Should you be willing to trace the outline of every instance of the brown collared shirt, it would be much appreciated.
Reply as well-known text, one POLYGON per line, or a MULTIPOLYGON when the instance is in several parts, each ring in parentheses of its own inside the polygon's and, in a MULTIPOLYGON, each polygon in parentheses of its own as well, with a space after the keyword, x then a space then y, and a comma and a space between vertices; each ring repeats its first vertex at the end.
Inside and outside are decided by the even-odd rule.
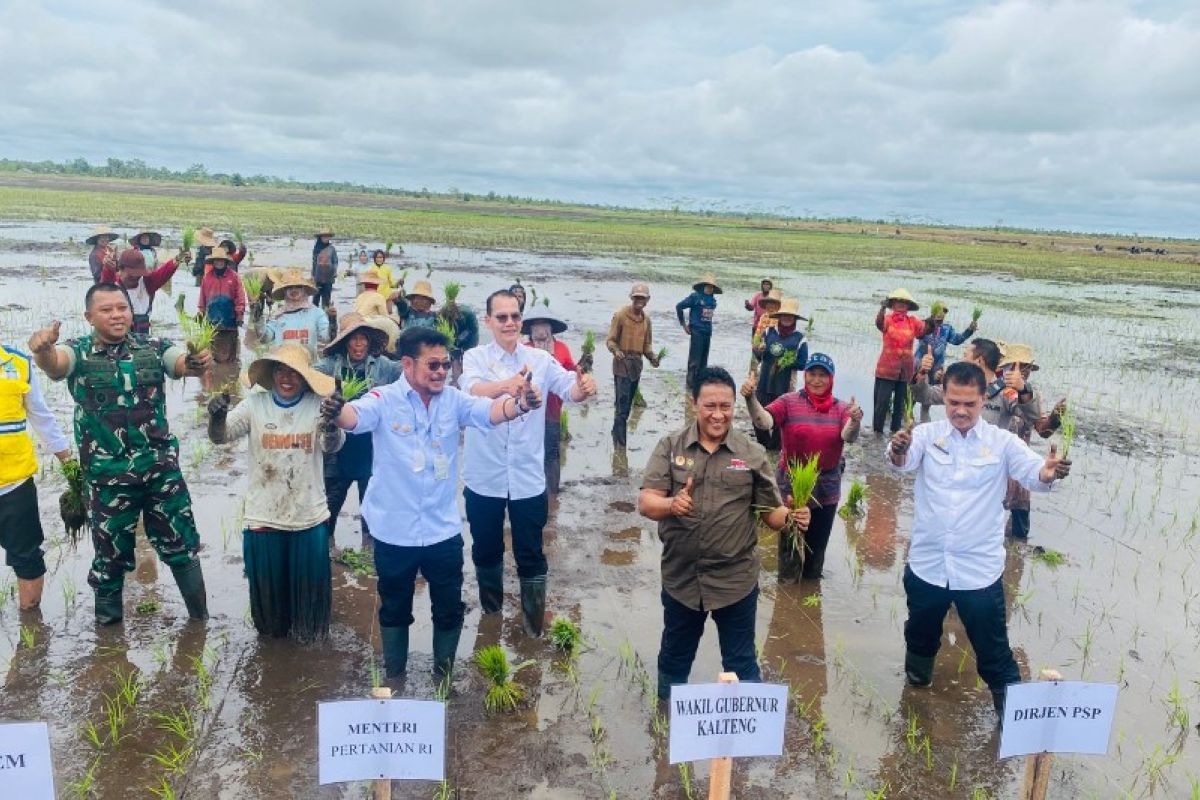
POLYGON ((663 588, 672 598, 694 610, 714 611, 743 599, 756 587, 760 565, 757 553, 757 511, 778 508, 781 500, 766 451, 743 433, 732 430, 714 453, 709 453, 700 445, 695 422, 680 431, 660 440, 648 462, 641 488, 662 491, 673 497, 693 478, 694 513, 682 518, 671 516, 659 522, 659 536, 663 543, 662 570, 663 588))
POLYGON ((649 315, 643 312, 639 317, 633 310, 631 305, 616 311, 612 318, 606 344, 610 351, 619 350, 624 354, 624 358, 613 358, 613 377, 627 377, 631 380, 639 380, 643 368, 642 357, 650 358, 654 356, 652 327, 649 315))

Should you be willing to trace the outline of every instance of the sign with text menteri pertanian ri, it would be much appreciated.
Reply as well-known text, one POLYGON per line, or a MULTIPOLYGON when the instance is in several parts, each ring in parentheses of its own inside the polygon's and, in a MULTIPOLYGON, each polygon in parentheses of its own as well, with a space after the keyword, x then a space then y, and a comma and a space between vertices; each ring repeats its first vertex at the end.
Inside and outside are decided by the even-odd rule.
POLYGON ((400 699, 358 700, 322 702, 318 704, 319 784, 351 781, 384 779, 441 781, 444 777, 446 727, 445 704, 441 702, 400 699))

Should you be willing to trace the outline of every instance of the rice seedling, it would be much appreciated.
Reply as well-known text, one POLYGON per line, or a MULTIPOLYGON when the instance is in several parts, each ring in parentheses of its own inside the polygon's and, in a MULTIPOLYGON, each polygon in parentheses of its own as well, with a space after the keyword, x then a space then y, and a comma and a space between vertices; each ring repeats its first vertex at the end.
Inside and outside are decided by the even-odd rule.
POLYGON ((456 330, 454 325, 449 319, 439 315, 435 321, 435 330, 446 338, 449 343, 449 347, 452 349, 456 338, 456 330))
POLYGON ((95 749, 99 749, 103 747, 103 740, 97 727, 91 720, 86 720, 80 727, 81 734, 85 741, 92 745, 95 749))
POLYGON ((365 377, 360 377, 351 371, 346 371, 341 378, 341 392, 342 396, 346 401, 350 401, 359 398, 369 390, 372 386, 371 380, 365 377))
POLYGON ((664 346, 657 352, 656 356, 656 360, 660 363, 664 361, 667 357, 669 353, 669 349, 664 346))
POLYGON ((241 278, 246 294, 248 302, 252 304, 257 303, 262 297, 264 283, 264 279, 262 275, 258 273, 247 273, 241 278))
POLYGON ((680 777, 680 783, 685 797, 689 800, 693 800, 695 796, 695 790, 692 782, 691 769, 690 763, 685 761, 678 764, 678 769, 680 777))
POLYGON ((177 795, 167 778, 162 776, 158 785, 147 787, 148 791, 160 800, 177 800, 177 795))
POLYGON ((64 607, 69 610, 74 608, 77 601, 78 593, 78 588, 73 579, 68 576, 61 584, 61 592, 63 597, 64 607))
POLYGON ((588 330, 585 335, 581 348, 581 356, 577 363, 578 371, 582 374, 587 374, 593 372, 594 362, 594 356, 596 345, 596 336, 593 331, 588 330))
POLYGON ((235 242, 240 246, 244 245, 245 238, 243 228, 239 225, 234 225, 233 230, 235 242))
POLYGON ((821 606, 821 595, 816 593, 812 593, 803 597, 802 604, 803 606, 809 608, 816 608, 821 606))
POLYGON ((810 312, 809 317, 806 324, 806 335, 811 337, 814 330, 815 324, 815 312, 810 312))
POLYGON ((542 298, 542 304, 543 306, 548 308, 550 304, 550 298, 547 296, 542 298))
POLYGON ((339 553, 335 560, 352 571, 356 576, 367 577, 374 574, 374 564, 373 557, 370 553, 352 548, 344 548, 339 553))
POLYGON ((452 306, 456 305, 456 301, 461 291, 461 284, 454 282, 449 282, 444 286, 445 304, 447 306, 452 306))
POLYGON ((215 337, 217 326, 206 318, 200 315, 194 316, 179 312, 179 323, 189 354, 194 355, 209 350, 215 337))
POLYGON ((525 695, 524 689, 512 680, 516 672, 534 662, 527 661, 514 668, 510 666, 508 656, 499 645, 492 645, 478 650, 475 656, 475 663, 481 674, 490 681, 485 697, 485 707, 489 713, 512 712, 525 695))
POLYGON ((1071 405, 1064 404, 1063 409, 1059 415, 1060 427, 1060 433, 1062 440, 1062 452, 1061 457, 1065 459, 1069 458, 1070 451, 1075 437, 1076 427, 1076 420, 1074 412, 1071 405))
POLYGON ((972 313, 972 322, 977 323, 982 316, 983 310, 981 306, 974 306, 972 313))
POLYGON ((1053 568, 1059 567, 1066 563, 1066 558, 1064 554, 1056 550, 1035 546, 1033 553, 1033 559, 1053 568))
POLYGON ((812 498, 819 474, 819 455, 815 454, 806 460, 792 459, 786 467, 791 491, 791 504, 794 509, 799 509, 808 505, 812 498))
POLYGON ((914 420, 915 398, 912 385, 908 384, 906 388, 906 392, 904 404, 904 425, 911 428, 914 424, 914 420))
POLYGON ((61 494, 59 499, 60 515, 64 523, 69 541, 73 546, 77 543, 80 530, 87 522, 84 498, 84 482, 81 465, 78 460, 72 459, 62 464, 60 468, 67 482, 67 489, 61 494))
POLYGON ((1187 706, 1187 701, 1181 693, 1177 676, 1167 696, 1167 703, 1169 712, 1168 719, 1169 726, 1179 728, 1181 734, 1186 735, 1190 730, 1190 716, 1187 706))
POLYGON ((191 227, 185 227, 182 232, 181 252, 188 252, 193 248, 195 240, 195 230, 191 227))
POLYGON ((22 624, 19 629, 19 635, 22 646, 27 649, 32 649, 36 643, 36 630, 31 626, 22 624))
POLYGON ((798 354, 796 350, 788 350, 775 361, 775 372, 780 373, 795 367, 798 354))
POLYGON ((394 247, 394 242, 390 240, 386 241, 384 251, 386 256, 390 257, 392 251, 394 247))
POLYGON ((862 480, 855 478, 852 482, 846 498, 846 503, 838 512, 841 517, 848 520, 852 517, 860 517, 865 513, 864 502, 868 493, 868 488, 862 480))
POLYGON ((559 422, 560 426, 560 441, 566 442, 571 440, 571 434, 569 428, 569 413, 564 407, 560 413, 560 418, 559 422))
POLYGON ((95 796, 96 772, 100 763, 100 757, 98 756, 90 762, 88 768, 80 778, 67 784, 66 789, 69 796, 78 800, 82 800, 95 796))
POLYGON ((550 634, 551 642, 555 648, 565 653, 570 657, 574 657, 582 645, 582 634, 580 629, 572 620, 562 617, 557 617, 552 624, 550 634))
POLYGON ((162 607, 160 602, 154 599, 148 599, 138 602, 135 608, 136 613, 143 615, 157 614, 161 611, 162 607))
POLYGON ((173 742, 169 742, 150 754, 150 758, 166 770, 168 774, 181 774, 184 770, 193 753, 193 746, 185 745, 181 748, 173 742))

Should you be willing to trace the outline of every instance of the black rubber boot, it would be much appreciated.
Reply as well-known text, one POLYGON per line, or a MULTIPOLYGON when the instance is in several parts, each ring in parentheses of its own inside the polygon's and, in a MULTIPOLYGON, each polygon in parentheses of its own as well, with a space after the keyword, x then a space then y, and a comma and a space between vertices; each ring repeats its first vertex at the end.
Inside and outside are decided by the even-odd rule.
POLYGON ((525 632, 532 637, 536 638, 541 636, 544 624, 546 601, 546 576, 542 575, 534 578, 522 580, 520 586, 520 592, 524 626, 525 632))
POLYGON ((461 625, 455 628, 443 629, 435 626, 433 630, 433 673, 436 680, 441 681, 452 674, 453 667, 462 629, 461 625))
POLYGON ((929 687, 932 683, 935 658, 920 656, 910 652, 906 652, 905 661, 905 673, 908 684, 915 687, 929 687))
POLYGON ((993 690, 992 693, 994 707, 997 715, 997 724, 1000 729, 1003 729, 1005 708, 1006 690, 997 691, 993 690))
POLYGON ((657 688, 657 693, 660 700, 669 702, 671 695, 671 686, 677 684, 687 684, 687 676, 675 676, 666 674, 660 671, 658 675, 657 688))
POLYGON ((779 584, 798 584, 801 577, 803 564, 802 555, 798 548, 804 547, 802 536, 798 537, 794 531, 789 530, 790 525, 779 532, 778 547, 778 570, 777 575, 779 584))
POLYGON ((196 559, 187 564, 170 567, 176 582, 186 606, 190 618, 196 620, 204 620, 208 619, 206 591, 200 560, 196 559))
POLYGON ((97 625, 113 625, 121 622, 123 618, 123 589, 118 589, 113 591, 103 592, 99 590, 95 590, 95 614, 97 625))
POLYGON ((1011 533, 1012 537, 1018 540, 1024 541, 1028 539, 1030 531, 1030 513, 1029 509, 1011 509, 1011 533))
POLYGON ((503 564, 492 567, 477 567, 476 570, 479 587, 480 604, 483 613, 488 614, 497 612, 501 610, 503 601, 503 564))
POLYGON ((386 678, 394 678, 402 675, 406 672, 409 644, 409 627, 385 627, 381 626, 380 631, 386 678))

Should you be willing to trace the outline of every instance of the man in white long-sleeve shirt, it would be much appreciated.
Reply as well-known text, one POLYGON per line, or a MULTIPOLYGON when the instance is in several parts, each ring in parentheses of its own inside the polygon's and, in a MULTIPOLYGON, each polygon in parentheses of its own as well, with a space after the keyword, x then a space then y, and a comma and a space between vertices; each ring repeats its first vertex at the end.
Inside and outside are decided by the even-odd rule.
MULTIPOLYGON (((466 433, 464 468, 466 511, 472 535, 472 557, 476 568, 482 611, 489 614, 501 610, 503 595, 504 518, 507 510, 512 535, 513 551, 521 586, 521 601, 526 631, 532 636, 540 636, 544 625, 547 564, 542 547, 542 536, 548 513, 544 467, 545 406, 540 406, 531 413, 487 431, 471 428, 466 433)), ((553 393, 570 403, 580 403, 597 393, 593 377, 565 370, 547 351, 521 346, 522 315, 518 298, 509 290, 500 290, 487 297, 485 322, 495 341, 466 351, 459 386, 469 394, 496 399, 504 396, 521 397, 530 385, 538 387, 544 394, 553 393)))
POLYGON ((5 552, 6 562, 17 575, 19 606, 22 611, 36 608, 40 603, 46 570, 42 548, 44 534, 40 523, 37 494, 33 476, 37 471, 36 453, 28 428, 32 428, 47 448, 62 462, 70 460, 70 446, 63 430, 47 407, 37 381, 30 355, 0 346, 0 486, 0 544, 5 552))
POLYGON ((953 602, 975 652, 979 675, 988 685, 1002 720, 1006 686, 1020 681, 1020 674, 1008 642, 1002 576, 1005 563, 1003 502, 1009 477, 1035 492, 1049 492, 1054 481, 1069 475, 1070 462, 1059 458, 1053 446, 1044 460, 1016 436, 981 419, 988 384, 981 368, 963 361, 946 368, 943 385, 947 419, 899 431, 892 438, 888 450, 889 465, 898 472, 916 472, 913 530, 904 580, 909 615, 905 625, 907 682, 918 687, 932 684, 934 660, 940 645, 944 617, 953 602))

